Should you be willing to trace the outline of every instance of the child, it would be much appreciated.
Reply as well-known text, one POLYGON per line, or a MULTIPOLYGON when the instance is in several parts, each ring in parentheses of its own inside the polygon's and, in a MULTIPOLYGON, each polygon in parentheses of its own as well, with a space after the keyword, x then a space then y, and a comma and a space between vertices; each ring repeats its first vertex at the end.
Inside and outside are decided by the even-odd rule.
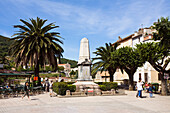
POLYGON ((149 90, 150 98, 152 98, 153 94, 152 90, 152 86, 149 82, 149 90))

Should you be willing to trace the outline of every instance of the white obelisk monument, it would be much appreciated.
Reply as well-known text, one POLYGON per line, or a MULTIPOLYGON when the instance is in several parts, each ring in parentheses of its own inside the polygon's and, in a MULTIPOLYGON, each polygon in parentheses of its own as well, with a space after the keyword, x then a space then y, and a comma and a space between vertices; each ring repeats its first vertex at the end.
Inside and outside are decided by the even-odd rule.
POLYGON ((94 83, 92 78, 91 75, 91 63, 92 65, 90 58, 90 53, 89 42, 87 38, 83 38, 81 41, 80 46, 79 58, 78 65, 78 77, 77 82, 72 85, 76 85, 76 91, 81 92, 87 90, 89 90, 90 87, 92 91, 95 87, 95 92, 101 91, 99 89, 99 88, 98 84, 94 83))
POLYGON ((81 41, 80 46, 79 56, 78 67, 78 81, 92 81, 91 72, 91 63, 92 65, 90 58, 90 53, 89 42, 87 38, 83 38, 81 41))

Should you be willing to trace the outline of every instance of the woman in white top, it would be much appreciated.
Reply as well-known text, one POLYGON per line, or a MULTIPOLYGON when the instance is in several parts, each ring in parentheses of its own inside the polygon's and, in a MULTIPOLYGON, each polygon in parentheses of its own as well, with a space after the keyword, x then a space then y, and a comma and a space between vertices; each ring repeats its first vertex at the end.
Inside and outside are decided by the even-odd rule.
POLYGON ((143 86, 142 88, 143 83, 140 78, 139 81, 137 83, 138 96, 141 98, 142 98, 142 94, 143 86))

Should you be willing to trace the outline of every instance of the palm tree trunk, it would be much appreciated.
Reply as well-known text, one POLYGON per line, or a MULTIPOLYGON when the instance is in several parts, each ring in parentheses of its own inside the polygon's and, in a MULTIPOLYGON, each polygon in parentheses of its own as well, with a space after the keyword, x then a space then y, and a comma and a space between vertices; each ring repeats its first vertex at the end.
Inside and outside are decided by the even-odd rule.
POLYGON ((37 60, 37 63, 35 65, 35 70, 34 71, 35 77, 38 77, 38 86, 42 85, 41 84, 41 78, 39 76, 39 60, 37 60))
POLYGON ((167 94, 167 89, 168 91, 167 86, 167 81, 168 80, 164 79, 164 73, 162 72, 159 73, 161 77, 161 84, 162 90, 161 95, 166 96, 167 94))
POLYGON ((113 82, 114 81, 113 76, 116 71, 116 69, 110 69, 108 70, 109 72, 110 78, 110 82, 113 82))

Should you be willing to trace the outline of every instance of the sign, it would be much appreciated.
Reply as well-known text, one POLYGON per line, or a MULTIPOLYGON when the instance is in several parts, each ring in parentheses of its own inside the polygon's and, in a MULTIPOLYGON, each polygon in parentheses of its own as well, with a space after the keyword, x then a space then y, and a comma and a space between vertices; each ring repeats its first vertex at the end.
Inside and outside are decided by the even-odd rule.
POLYGON ((88 92, 93 92, 93 89, 88 89, 88 92))
POLYGON ((34 81, 37 81, 38 79, 38 77, 34 77, 34 81))

